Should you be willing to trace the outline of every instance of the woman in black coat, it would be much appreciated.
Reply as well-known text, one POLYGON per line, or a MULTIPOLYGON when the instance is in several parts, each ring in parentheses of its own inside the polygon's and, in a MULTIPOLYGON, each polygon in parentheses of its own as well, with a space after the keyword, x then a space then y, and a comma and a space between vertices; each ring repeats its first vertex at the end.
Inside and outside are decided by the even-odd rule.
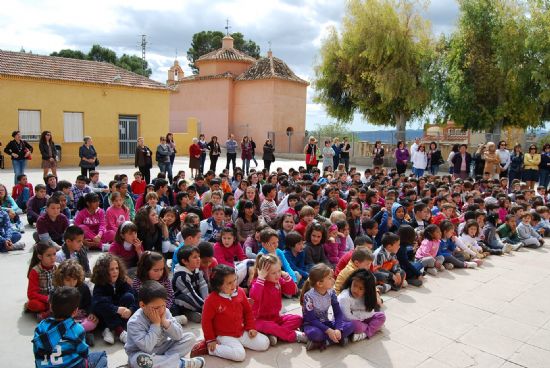
POLYGON ((92 138, 89 136, 85 136, 83 139, 84 143, 79 150, 79 156, 81 160, 79 165, 81 168, 81 175, 88 177, 90 172, 95 170, 95 168, 98 164, 97 153, 92 143, 92 138))
POLYGON ((270 139, 267 139, 263 147, 263 154, 262 158, 264 162, 264 167, 269 173, 271 164, 275 161, 274 150, 275 150, 270 139))
POLYGON ((142 174, 145 180, 146 184, 150 184, 150 170, 152 167, 152 152, 148 147, 144 145, 144 137, 138 137, 137 144, 135 154, 135 167, 137 167, 142 174))
POLYGON ((30 144, 25 141, 21 139, 21 135, 20 131, 13 131, 12 136, 14 139, 7 144, 4 150, 4 152, 10 156, 12 160, 12 164, 14 172, 14 184, 18 184, 18 176, 23 175, 26 167, 26 161, 30 159, 33 148, 30 144))
POLYGON ((43 131, 40 140, 39 144, 39 148, 42 158, 42 162, 41 166, 43 170, 43 177, 45 178, 51 168, 51 170, 53 175, 56 176, 57 164, 56 159, 57 151, 55 145, 53 141, 51 131, 43 131))
POLYGON ((439 167, 443 162, 443 160, 441 152, 438 148, 436 142, 431 142, 429 146, 428 159, 428 165, 429 171, 431 175, 437 175, 438 171, 439 171, 439 167))
POLYGON ((216 169, 217 161, 219 157, 221 152, 221 148, 218 142, 218 140, 217 136, 212 136, 210 141, 207 146, 207 147, 209 151, 210 165, 210 170, 216 173, 216 169))

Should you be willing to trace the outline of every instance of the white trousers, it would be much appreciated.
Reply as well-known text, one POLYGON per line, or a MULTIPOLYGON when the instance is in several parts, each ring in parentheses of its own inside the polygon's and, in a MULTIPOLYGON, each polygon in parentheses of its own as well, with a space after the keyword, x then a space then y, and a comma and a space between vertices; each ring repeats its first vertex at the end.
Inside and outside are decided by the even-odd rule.
POLYGON ((208 351, 210 355, 218 356, 218 357, 235 361, 244 361, 246 357, 245 348, 257 351, 266 351, 269 347, 269 339, 265 335, 258 333, 255 338, 250 338, 247 331, 245 331, 242 336, 238 338, 227 336, 218 336, 216 349, 212 352, 208 351))

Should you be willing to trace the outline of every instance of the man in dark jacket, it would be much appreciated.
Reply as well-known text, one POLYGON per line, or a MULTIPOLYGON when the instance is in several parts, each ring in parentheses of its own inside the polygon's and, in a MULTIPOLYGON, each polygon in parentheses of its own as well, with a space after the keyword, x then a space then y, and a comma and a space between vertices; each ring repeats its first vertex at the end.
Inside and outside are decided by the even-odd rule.
POLYGON ((453 156, 452 161, 454 169, 453 174, 454 178, 466 179, 469 175, 470 168, 472 159, 471 154, 467 152, 467 144, 461 144, 459 150, 460 151, 453 156))

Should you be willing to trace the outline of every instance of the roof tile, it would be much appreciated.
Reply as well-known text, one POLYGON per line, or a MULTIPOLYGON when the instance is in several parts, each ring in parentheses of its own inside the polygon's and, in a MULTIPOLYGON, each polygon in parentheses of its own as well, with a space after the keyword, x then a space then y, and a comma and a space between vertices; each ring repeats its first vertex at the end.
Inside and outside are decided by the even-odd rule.
POLYGON ((268 56, 260 59, 246 71, 237 77, 237 81, 270 79, 278 79, 290 81, 308 85, 308 82, 298 77, 288 66, 285 62, 278 58, 272 56, 268 56))
POLYGON ((236 61, 240 61, 252 63, 256 62, 256 59, 252 57, 241 51, 234 48, 221 48, 206 54, 199 57, 198 62, 209 60, 219 60, 236 61))

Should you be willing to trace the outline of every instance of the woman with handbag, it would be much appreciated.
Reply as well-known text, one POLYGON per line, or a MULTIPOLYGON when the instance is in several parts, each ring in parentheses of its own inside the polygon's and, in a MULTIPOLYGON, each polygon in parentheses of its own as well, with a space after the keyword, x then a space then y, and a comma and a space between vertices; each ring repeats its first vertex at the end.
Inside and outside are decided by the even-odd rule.
POLYGON ((152 167, 152 152, 148 147, 144 145, 144 137, 138 137, 137 144, 135 154, 135 165, 142 174, 145 180, 146 184, 150 184, 150 170, 152 167))
POLYGON ((317 142, 315 138, 316 137, 310 136, 308 142, 308 143, 304 148, 304 152, 306 155, 306 162, 307 172, 310 173, 314 167, 317 167, 318 162, 317 158, 318 152, 317 142))
POLYGON ((431 175, 437 175, 438 171, 439 171, 439 167, 443 162, 443 160, 441 152, 437 147, 437 143, 432 141, 429 146, 428 159, 428 165, 429 171, 431 175))
POLYGON ((373 150, 373 154, 374 156, 373 161, 373 165, 376 169, 377 168, 383 167, 384 161, 384 156, 385 152, 384 149, 381 144, 381 141, 376 141, 373 150))
POLYGON ((18 176, 23 175, 26 167, 26 161, 31 159, 31 153, 33 152, 33 148, 30 144, 25 141, 21 139, 21 135, 20 131, 13 131, 12 136, 14 139, 7 144, 4 150, 6 154, 10 155, 14 172, 14 184, 18 184, 18 176))
POLYGON ((269 174, 271 164, 275 161, 274 150, 275 150, 270 139, 267 139, 263 147, 263 153, 262 158, 264 162, 264 168, 267 169, 267 170, 269 174))
POLYGON ((207 148, 209 152, 210 164, 210 169, 214 172, 216 172, 217 161, 221 153, 221 149, 217 136, 212 136, 210 141, 208 144, 207 148))
POLYGON ((55 145, 53 141, 51 131, 44 131, 41 135, 39 146, 39 148, 42 158, 42 162, 41 166, 43 170, 43 177, 46 177, 50 169, 51 169, 53 175, 56 176, 57 164, 56 160, 57 152, 55 145))
POLYGON ((523 153, 522 152, 522 148, 520 144, 516 144, 513 149, 510 159, 511 162, 508 171, 508 176, 509 188, 512 188, 512 182, 515 178, 521 181, 522 177, 522 173, 524 161, 523 153))
POLYGON ((80 147, 79 152, 80 161, 79 165, 81 168, 81 175, 89 177, 89 172, 94 171, 95 167, 99 165, 99 161, 97 158, 97 153, 92 143, 92 139, 90 136, 86 136, 83 138, 84 144, 80 147))

